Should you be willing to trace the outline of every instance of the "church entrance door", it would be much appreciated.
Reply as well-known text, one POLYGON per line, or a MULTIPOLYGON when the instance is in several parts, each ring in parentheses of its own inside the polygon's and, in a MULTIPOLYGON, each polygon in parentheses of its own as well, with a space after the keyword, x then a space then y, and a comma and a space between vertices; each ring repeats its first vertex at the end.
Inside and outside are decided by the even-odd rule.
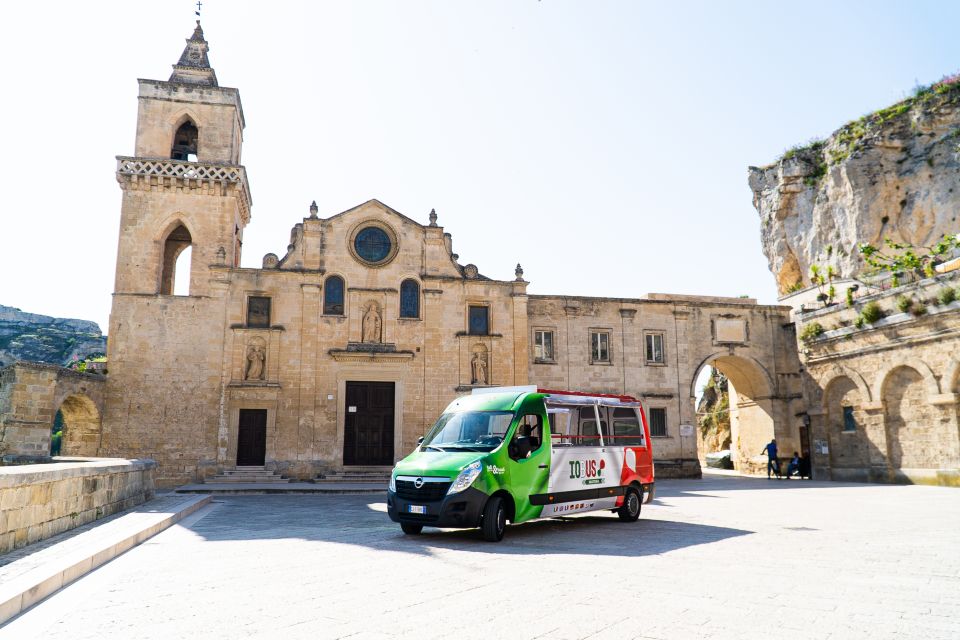
POLYGON ((346 401, 343 460, 344 465, 366 465, 373 466, 392 465, 394 461, 394 434, 395 386, 393 382, 348 382, 346 384, 346 401))
POLYGON ((264 465, 265 457, 267 413, 267 409, 240 409, 237 448, 237 466, 259 466, 264 465))

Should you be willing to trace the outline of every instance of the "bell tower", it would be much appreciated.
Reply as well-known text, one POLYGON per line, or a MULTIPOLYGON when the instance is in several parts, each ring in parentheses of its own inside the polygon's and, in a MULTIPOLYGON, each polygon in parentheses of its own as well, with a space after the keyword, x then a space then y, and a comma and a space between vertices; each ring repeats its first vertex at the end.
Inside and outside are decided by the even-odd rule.
POLYGON ((168 296, 185 289, 182 279, 189 278, 189 296, 201 296, 209 294, 210 266, 239 267, 243 231, 250 219, 252 201, 244 167, 240 164, 244 118, 238 89, 220 86, 208 57, 209 48, 199 21, 167 81, 140 79, 135 154, 131 157, 119 157, 116 176, 123 193, 114 298, 114 314, 124 294, 168 296), (185 249, 191 248, 189 270, 177 263, 185 249))

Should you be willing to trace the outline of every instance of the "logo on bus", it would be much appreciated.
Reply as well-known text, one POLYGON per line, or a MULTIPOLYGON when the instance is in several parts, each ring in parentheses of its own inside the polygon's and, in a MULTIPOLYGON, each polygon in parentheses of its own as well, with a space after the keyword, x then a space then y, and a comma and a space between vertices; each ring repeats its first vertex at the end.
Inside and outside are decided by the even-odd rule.
POLYGON ((584 478, 584 484, 595 484, 603 482, 602 476, 602 472, 605 466, 605 462, 602 458, 598 460, 592 459, 586 460, 575 460, 569 461, 570 469, 570 479, 579 479, 584 478))

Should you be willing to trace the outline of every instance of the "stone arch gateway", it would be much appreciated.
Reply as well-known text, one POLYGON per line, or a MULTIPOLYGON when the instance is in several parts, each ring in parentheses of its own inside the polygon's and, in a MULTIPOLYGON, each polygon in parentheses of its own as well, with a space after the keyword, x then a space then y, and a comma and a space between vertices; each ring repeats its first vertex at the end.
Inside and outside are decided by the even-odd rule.
POLYGON ((51 430, 58 410, 62 413, 64 420, 64 441, 61 455, 93 456, 98 454, 102 433, 101 419, 104 409, 104 377, 96 374, 83 373, 55 365, 30 362, 18 362, 0 369, 0 455, 31 459, 44 459, 50 456, 51 430))

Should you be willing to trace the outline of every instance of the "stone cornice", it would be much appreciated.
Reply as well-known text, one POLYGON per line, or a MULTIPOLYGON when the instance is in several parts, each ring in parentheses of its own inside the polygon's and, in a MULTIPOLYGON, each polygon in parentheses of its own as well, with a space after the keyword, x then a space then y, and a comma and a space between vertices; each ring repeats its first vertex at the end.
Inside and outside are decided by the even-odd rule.
POLYGON ((414 359, 414 353, 411 351, 361 351, 337 349, 331 349, 328 353, 338 362, 368 362, 373 363, 394 362, 414 359))

